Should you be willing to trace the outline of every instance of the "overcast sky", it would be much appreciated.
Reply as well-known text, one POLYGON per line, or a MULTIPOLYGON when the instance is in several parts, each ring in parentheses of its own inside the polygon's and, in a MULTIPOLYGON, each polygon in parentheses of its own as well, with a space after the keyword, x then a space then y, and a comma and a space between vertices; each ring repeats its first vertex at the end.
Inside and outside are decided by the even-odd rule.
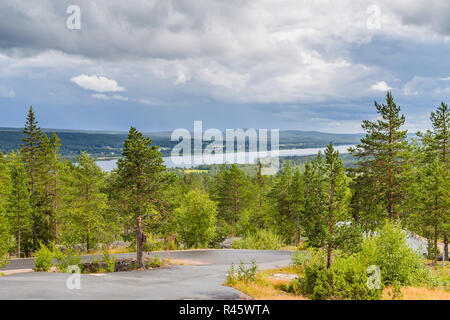
MULTIPOLYGON (((29 104, 34 106, 41 127, 78 129, 127 130, 131 124, 144 131, 171 130, 177 128, 193 129, 193 120, 203 120, 205 128, 238 128, 242 127, 314 130, 329 132, 361 132, 360 120, 376 118, 373 100, 381 102, 389 89, 407 117, 407 129, 414 131, 429 127, 429 113, 442 101, 450 101, 450 1, 446 0, 328 0, 186 0, 182 1, 120 0, 38 0, 34 1, 2 0, 0 4, 0 126, 22 127, 29 104), (67 8, 74 3, 81 9, 81 29, 69 29, 67 8)), ((76 26, 76 20, 70 18, 69 25, 76 26)))

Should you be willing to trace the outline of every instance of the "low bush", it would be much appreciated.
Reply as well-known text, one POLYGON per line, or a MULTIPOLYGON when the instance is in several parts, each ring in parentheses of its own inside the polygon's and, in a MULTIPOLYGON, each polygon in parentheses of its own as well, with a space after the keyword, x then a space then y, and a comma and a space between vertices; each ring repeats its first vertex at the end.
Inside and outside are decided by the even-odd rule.
POLYGON ((241 261, 236 271, 236 268, 233 262, 227 275, 226 283, 231 286, 235 285, 238 281, 250 282, 254 282, 256 279, 256 273, 258 269, 258 267, 255 260, 252 260, 251 265, 251 266, 247 268, 242 260, 241 261))
POLYGON ((40 249, 35 253, 35 257, 33 270, 37 272, 48 272, 53 265, 54 252, 41 243, 40 245, 40 249))
POLYGON ((430 269, 426 268, 426 260, 406 243, 406 234, 398 224, 387 222, 372 235, 365 238, 360 250, 356 253, 350 254, 344 254, 340 251, 334 251, 331 267, 326 269, 327 264, 324 250, 311 251, 307 254, 295 253, 292 258, 293 265, 303 270, 304 276, 294 281, 289 288, 291 292, 305 294, 314 299, 380 299, 382 288, 389 286, 393 288, 393 299, 401 298, 400 286, 415 286, 426 285, 430 287, 448 287, 449 279, 447 274, 434 275, 430 269), (370 271, 379 270, 379 277, 370 271), (373 282, 377 276, 376 286, 368 285, 373 282))
POLYGON ((149 268, 157 268, 161 267, 162 262, 161 261, 159 257, 159 255, 155 255, 154 257, 149 259, 146 263, 146 267, 149 268))
POLYGON ((368 280, 367 268, 362 264, 353 256, 344 255, 339 253, 335 254, 333 263, 329 269, 327 269, 326 254, 321 250, 309 254, 307 259, 303 260, 304 276, 293 281, 288 290, 295 294, 303 294, 308 296, 314 300, 335 299, 358 300, 372 300, 381 298, 381 287, 378 289, 370 289, 367 284, 368 280))
POLYGON ((284 247, 286 245, 281 238, 276 234, 268 230, 261 229, 253 233, 249 233, 244 237, 235 241, 232 245, 232 248, 237 249, 245 249, 268 250, 278 250, 284 247))
POLYGON ((59 272, 64 272, 65 274, 68 270, 68 266, 80 266, 81 262, 80 252, 77 250, 73 248, 68 248, 63 251, 57 250, 55 252, 56 266, 59 272))
POLYGON ((109 272, 115 272, 116 258, 115 256, 111 256, 108 251, 106 247, 103 252, 103 260, 106 266, 106 271, 109 272))
POLYGON ((387 222, 380 228, 379 228, 374 236, 368 237, 364 240, 362 248, 357 257, 366 266, 374 265, 379 266, 384 283, 388 285, 396 283, 402 286, 415 285, 419 285, 423 284, 431 279, 432 275, 430 270, 426 268, 426 260, 417 252, 412 249, 406 242, 406 232, 402 230, 400 226, 394 223, 387 222))

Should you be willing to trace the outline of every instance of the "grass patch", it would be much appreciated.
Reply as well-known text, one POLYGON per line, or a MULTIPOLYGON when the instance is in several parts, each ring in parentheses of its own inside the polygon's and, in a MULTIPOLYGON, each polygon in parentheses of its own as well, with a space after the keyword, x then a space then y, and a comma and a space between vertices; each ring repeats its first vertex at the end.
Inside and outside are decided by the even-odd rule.
POLYGON ((230 286, 257 300, 306 300, 305 296, 295 295, 287 292, 283 290, 290 284, 292 280, 272 278, 273 274, 280 273, 297 274, 298 269, 294 267, 286 267, 288 268, 273 269, 256 272, 253 282, 243 279, 237 280, 230 286))
MULTIPOLYGON (((400 288, 401 292, 399 299, 404 300, 450 300, 450 292, 442 288, 438 288, 416 287, 409 286, 400 288)), ((388 287, 383 291, 382 300, 392 300, 394 296, 394 288, 388 287)))

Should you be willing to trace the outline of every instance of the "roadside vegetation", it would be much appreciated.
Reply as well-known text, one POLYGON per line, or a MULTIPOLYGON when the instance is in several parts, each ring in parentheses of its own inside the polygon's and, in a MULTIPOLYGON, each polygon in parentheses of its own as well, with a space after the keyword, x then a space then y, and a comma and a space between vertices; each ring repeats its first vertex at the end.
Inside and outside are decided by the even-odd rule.
MULTIPOLYGON (((275 176, 264 176, 262 165, 246 165, 253 173, 249 173, 235 165, 224 165, 217 169, 167 170, 164 165, 160 147, 132 126, 125 140, 117 169, 110 173, 103 172, 88 153, 81 152, 74 163, 61 158, 61 142, 55 133, 49 135, 41 131, 31 106, 26 120, 20 149, 0 155, 0 266, 5 264, 8 257, 37 257, 38 268, 47 269, 50 254, 56 267, 63 272, 70 264, 79 264, 79 254, 99 252, 104 248, 136 252, 136 268, 159 263, 145 260, 144 253, 149 251, 197 248, 220 248, 231 238, 236 239, 230 246, 234 248, 279 250, 287 247, 308 250, 308 260, 297 264, 303 276, 292 285, 290 293, 318 299, 379 299, 389 287, 396 294, 400 288, 423 286, 446 288, 447 274, 432 276, 429 271, 448 258, 448 239, 450 232, 449 122, 450 116, 448 106, 442 102, 430 116, 430 130, 418 133, 415 139, 408 139, 404 116, 391 95, 387 93, 385 103, 374 103, 378 118, 374 121, 365 120, 362 124, 365 134, 355 148, 351 149, 352 167, 345 166, 342 157, 330 141, 326 149, 305 162, 285 162, 275 176), (405 242, 402 229, 423 238, 428 248, 426 255, 431 267, 418 252, 418 247, 405 242), (367 268, 373 265, 381 270, 381 289, 367 291, 367 268)), ((103 269, 112 270, 112 260, 105 256, 103 269)))
MULTIPOLYGON (((93 259, 89 262, 82 262, 81 256, 79 251, 72 248, 61 250, 57 248, 53 247, 53 249, 47 247, 41 244, 40 248, 35 255, 35 261, 33 270, 37 272, 55 272, 68 273, 72 272, 74 267, 79 269, 81 273, 110 273, 114 272, 138 270, 139 268, 136 258, 118 259, 109 253, 109 251, 105 248, 101 257, 93 259)), ((153 269, 162 267, 166 267, 173 264, 173 262, 166 258, 160 259, 158 254, 152 257, 143 257, 144 266, 140 269, 153 269)))
POLYGON ((237 269, 233 264, 228 274, 226 283, 254 298, 261 299, 277 299, 281 297, 288 299, 339 300, 417 299, 450 299, 450 267, 436 267, 431 264, 427 265, 427 260, 418 254, 406 244, 406 236, 404 231, 394 224, 387 222, 374 235, 366 237, 360 250, 356 253, 337 251, 333 254, 331 266, 327 268, 328 259, 326 250, 320 249, 313 249, 303 252, 297 252, 293 254, 291 267, 277 270, 268 270, 257 273, 257 267, 254 262, 251 267, 246 267, 242 262, 237 269), (293 280, 283 278, 283 275, 296 276, 293 280))

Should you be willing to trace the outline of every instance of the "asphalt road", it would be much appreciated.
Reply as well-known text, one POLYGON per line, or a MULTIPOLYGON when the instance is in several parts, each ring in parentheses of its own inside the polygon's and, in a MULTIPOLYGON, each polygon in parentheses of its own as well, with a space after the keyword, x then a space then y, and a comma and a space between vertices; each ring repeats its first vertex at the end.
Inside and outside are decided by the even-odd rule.
MULTIPOLYGON (((292 252, 284 251, 238 250, 193 250, 191 251, 177 251, 152 253, 151 256, 158 254, 161 258, 170 256, 171 259, 183 260, 186 265, 179 265, 163 268, 144 271, 134 271, 80 276, 81 289, 68 289, 66 284, 69 274, 32 272, 5 276, 0 277, 0 299, 164 299, 244 299, 249 297, 234 289, 223 285, 228 271, 232 262, 238 264, 241 260, 248 264, 254 258, 260 269, 270 268, 289 265, 292 252)), ((3 270, 26 269, 31 269, 34 264, 33 259, 22 259, 18 260, 11 260, 10 264, 3 270)), ((117 254, 117 258, 134 257, 136 254, 117 254)), ((89 261, 100 256, 84 256, 82 261, 89 261)))

